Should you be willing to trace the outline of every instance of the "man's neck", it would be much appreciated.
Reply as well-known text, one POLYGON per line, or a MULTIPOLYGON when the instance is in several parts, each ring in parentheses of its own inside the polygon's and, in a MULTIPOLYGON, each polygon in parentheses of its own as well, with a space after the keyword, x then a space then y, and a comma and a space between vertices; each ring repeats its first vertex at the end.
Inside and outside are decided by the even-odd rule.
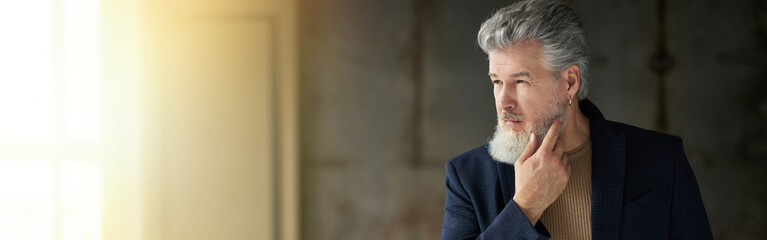
POLYGON ((582 145, 585 141, 589 140, 590 136, 590 132, 589 119, 582 113, 580 109, 577 101, 573 101, 573 105, 568 105, 566 112, 567 112, 567 118, 565 127, 562 134, 563 140, 565 144, 565 151, 569 151, 574 150, 582 145))

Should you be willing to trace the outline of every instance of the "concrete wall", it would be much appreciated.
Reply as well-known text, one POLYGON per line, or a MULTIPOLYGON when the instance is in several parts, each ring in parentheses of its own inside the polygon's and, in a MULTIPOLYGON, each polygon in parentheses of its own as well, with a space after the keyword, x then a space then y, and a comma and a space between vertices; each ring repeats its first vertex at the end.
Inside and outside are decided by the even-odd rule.
MULTIPOLYGON (((444 199, 444 163, 460 153, 485 143, 492 132, 494 121, 492 88, 486 75, 486 58, 474 42, 479 25, 493 10, 506 5, 508 1, 410 0, 369 1, 340 0, 299 1, 300 76, 302 233, 303 239, 439 239, 444 199)), ((730 239, 764 239, 767 235, 767 190, 760 174, 767 169, 767 48, 767 5, 756 0, 707 1, 634 1, 580 0, 572 3, 583 19, 587 39, 593 50, 590 97, 610 119, 681 136, 684 140, 688 158, 697 175, 715 237, 730 239)))

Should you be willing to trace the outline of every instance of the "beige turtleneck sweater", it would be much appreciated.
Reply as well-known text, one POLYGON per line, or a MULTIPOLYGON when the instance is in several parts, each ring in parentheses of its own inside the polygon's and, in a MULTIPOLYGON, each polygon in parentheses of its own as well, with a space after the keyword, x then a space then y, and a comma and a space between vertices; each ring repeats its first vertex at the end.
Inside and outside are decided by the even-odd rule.
POLYGON ((566 152, 567 157, 572 169, 571 175, 567 185, 560 196, 544 211, 540 219, 551 235, 551 239, 592 239, 591 224, 591 166, 592 152, 590 140, 587 140, 583 145, 571 151, 566 152))

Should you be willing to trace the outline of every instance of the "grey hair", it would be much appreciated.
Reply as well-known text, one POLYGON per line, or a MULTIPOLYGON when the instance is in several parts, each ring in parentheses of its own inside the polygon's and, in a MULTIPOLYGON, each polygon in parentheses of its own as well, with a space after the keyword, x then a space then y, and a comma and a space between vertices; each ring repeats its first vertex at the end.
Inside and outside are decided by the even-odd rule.
POLYGON ((571 65, 576 64, 580 71, 580 87, 577 93, 578 99, 583 99, 587 96, 588 86, 587 76, 590 51, 583 36, 582 23, 573 9, 565 3, 555 0, 524 0, 498 10, 480 26, 477 39, 479 47, 488 55, 493 51, 502 49, 520 42, 529 38, 538 40, 543 44, 544 63, 548 70, 555 72, 561 72, 571 65))

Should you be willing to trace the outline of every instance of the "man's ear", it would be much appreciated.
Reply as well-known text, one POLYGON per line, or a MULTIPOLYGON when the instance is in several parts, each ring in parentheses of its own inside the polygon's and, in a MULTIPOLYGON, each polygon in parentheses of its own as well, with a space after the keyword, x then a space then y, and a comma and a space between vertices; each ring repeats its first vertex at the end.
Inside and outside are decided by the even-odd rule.
POLYGON ((578 90, 580 87, 580 69, 575 63, 567 68, 563 72, 563 78, 566 84, 566 89, 569 97, 575 98, 577 99, 576 95, 578 90))

